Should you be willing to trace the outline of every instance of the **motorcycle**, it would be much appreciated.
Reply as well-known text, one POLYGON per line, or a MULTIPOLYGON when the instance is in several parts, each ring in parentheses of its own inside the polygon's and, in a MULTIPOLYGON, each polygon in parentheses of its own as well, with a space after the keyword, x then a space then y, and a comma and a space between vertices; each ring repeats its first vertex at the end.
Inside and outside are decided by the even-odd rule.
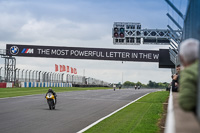
POLYGON ((46 97, 48 105, 49 105, 49 108, 50 110, 55 109, 55 96, 51 93, 47 93, 46 97))

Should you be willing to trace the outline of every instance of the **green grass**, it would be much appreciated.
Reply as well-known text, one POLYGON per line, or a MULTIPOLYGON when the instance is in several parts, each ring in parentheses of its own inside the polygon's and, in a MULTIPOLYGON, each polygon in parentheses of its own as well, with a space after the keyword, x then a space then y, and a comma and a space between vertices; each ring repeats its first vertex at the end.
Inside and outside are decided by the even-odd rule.
POLYGON ((164 110, 163 108, 163 104, 167 99, 168 95, 169 97, 169 92, 164 91, 161 91, 157 92, 151 93, 125 108, 99 123, 85 132, 86 133, 158 133, 159 131, 158 121, 161 117, 164 110))
MULTIPOLYGON (((10 97, 23 96, 27 95, 42 94, 46 93, 49 88, 49 87, 40 88, 34 87, 32 88, 0 88, 0 98, 10 97)), ((107 89, 111 89, 113 88, 103 87, 90 87, 86 88, 85 86, 85 88, 79 87, 55 87, 57 88, 52 87, 52 88, 56 93, 58 92, 73 91, 88 90, 92 90, 107 89)))

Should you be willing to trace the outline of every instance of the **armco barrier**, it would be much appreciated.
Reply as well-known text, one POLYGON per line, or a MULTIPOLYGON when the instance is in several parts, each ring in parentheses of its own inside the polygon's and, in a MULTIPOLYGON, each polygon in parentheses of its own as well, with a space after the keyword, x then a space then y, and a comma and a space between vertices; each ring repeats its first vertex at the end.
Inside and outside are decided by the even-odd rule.
MULTIPOLYGON (((29 87, 72 87, 72 84, 70 83, 53 83, 49 82, 51 83, 43 82, 21 82, 21 87, 26 87, 24 88, 29 87)), ((6 88, 7 84, 8 83, 0 83, 0 88, 6 88)), ((12 86, 13 88, 13 84, 11 83, 7 86, 12 86)))
POLYGON ((24 82, 22 82, 20 83, 22 88, 24 88, 24 82))
POLYGON ((0 83, 0 88, 6 88, 6 83, 0 83))
POLYGON ((35 87, 39 87, 39 82, 35 82, 35 87))
POLYGON ((30 81, 28 84, 28 87, 32 87, 32 83, 30 81))
POLYGON ((49 84, 48 82, 48 87, 53 87, 51 85, 51 81, 49 84))
POLYGON ((51 86, 54 87, 54 83, 51 83, 51 86))
POLYGON ((50 81, 49 86, 52 87, 52 83, 50 81))
POLYGON ((68 87, 72 87, 72 82, 71 84, 70 82, 68 87))
POLYGON ((43 81, 42 86, 43 87, 45 87, 45 83, 43 81))
POLYGON ((0 88, 12 88, 14 85, 14 83, 10 82, 3 82, 1 83, 0 84, 0 88))
POLYGON ((27 87, 27 82, 24 82, 24 87, 27 87))
POLYGON ((6 84, 6 88, 12 88, 13 87, 13 83, 11 82, 7 82, 6 84))

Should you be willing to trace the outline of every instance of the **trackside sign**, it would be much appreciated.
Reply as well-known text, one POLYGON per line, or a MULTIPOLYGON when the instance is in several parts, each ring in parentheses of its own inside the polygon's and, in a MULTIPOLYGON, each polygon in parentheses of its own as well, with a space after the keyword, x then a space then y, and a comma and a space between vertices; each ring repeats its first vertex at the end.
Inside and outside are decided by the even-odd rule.
POLYGON ((6 54, 10 56, 15 56, 32 57, 36 57, 55 58, 59 58, 78 59, 85 59, 102 60, 106 60, 125 61, 130 61, 149 62, 158 62, 159 60, 159 51, 149 50, 142 50, 122 49, 114 49, 98 48, 94 48, 74 47, 68 47, 48 46, 26 45, 10 44, 6 44, 6 54))

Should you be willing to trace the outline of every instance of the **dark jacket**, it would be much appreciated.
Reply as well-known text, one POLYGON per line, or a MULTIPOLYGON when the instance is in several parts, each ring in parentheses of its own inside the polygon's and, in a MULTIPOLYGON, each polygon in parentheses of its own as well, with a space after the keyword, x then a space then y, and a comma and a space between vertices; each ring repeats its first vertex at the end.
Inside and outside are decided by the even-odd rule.
POLYGON ((56 97, 57 96, 55 92, 53 90, 51 91, 47 90, 49 91, 45 94, 48 95, 46 94, 51 93, 56 97))
POLYGON ((175 83, 179 84, 179 76, 178 74, 177 80, 172 80, 172 91, 174 92, 178 92, 178 88, 179 87, 175 86, 175 83))

